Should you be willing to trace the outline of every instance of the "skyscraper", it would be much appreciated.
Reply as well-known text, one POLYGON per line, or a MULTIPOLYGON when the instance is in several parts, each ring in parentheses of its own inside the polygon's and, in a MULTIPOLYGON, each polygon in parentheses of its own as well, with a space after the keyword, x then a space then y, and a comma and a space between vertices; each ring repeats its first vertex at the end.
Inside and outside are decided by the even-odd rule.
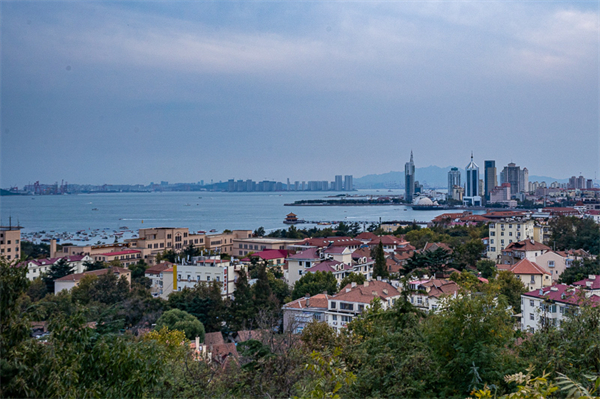
POLYGON ((453 187, 456 186, 461 186, 461 173, 457 167, 453 167, 448 173, 448 196, 451 197, 453 196, 453 187))
POLYGON ((410 161, 405 164, 405 200, 412 203, 415 191, 415 166, 413 160, 413 154, 411 149, 410 161))
POLYGON ((525 177, 519 166, 514 163, 509 163, 503 170, 501 174, 501 183, 511 183, 511 195, 517 194, 520 190, 525 188, 524 184, 521 184, 525 177))
POLYGON ((473 158, 473 152, 471 155, 471 159, 470 163, 466 166, 466 182, 465 197, 475 197, 479 196, 479 169, 478 165, 474 163, 473 158))
POLYGON ((342 175, 336 175, 335 177, 334 188, 332 188, 336 191, 342 191, 343 188, 342 175))
POLYGON ((490 192, 498 185, 497 178, 497 171, 495 165, 495 160, 486 160, 484 163, 484 177, 485 181, 484 186, 484 193, 486 201, 489 201, 490 197, 490 192))
POLYGON ((351 175, 345 175, 344 178, 344 190, 348 191, 352 191, 353 189, 353 176, 351 175))

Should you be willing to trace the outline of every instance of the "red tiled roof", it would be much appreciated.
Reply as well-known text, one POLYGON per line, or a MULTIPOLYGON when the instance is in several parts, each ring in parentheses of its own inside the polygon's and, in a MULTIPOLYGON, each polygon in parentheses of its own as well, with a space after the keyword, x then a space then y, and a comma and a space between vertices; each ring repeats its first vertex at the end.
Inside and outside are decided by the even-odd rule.
POLYGON ((528 260, 524 259, 517 263, 512 267, 509 270, 515 274, 536 275, 541 275, 546 274, 550 275, 550 273, 535 263, 528 260))
POLYGON ((287 259, 298 259, 302 260, 307 259, 309 260, 320 259, 317 248, 310 248, 303 251, 287 257, 289 258, 287 259))
POLYGON ((572 284, 575 285, 580 286, 585 289, 597 290, 600 289, 600 275, 597 275, 593 276, 589 276, 594 278, 587 278, 574 283, 572 284), (588 283, 592 283, 589 285, 588 287, 588 283))
POLYGON ((331 297, 326 294, 318 294, 308 298, 304 297, 298 299, 294 301, 288 303, 283 306, 287 308, 300 309, 316 309, 314 308, 327 309, 328 307, 328 301, 331 297), (307 298, 308 300, 308 307, 307 304, 307 298))
MULTIPOLYGON (((534 290, 527 293, 523 294, 525 296, 539 298, 543 297, 556 302, 578 305, 585 301, 585 293, 580 287, 574 287, 562 284, 557 284, 550 287, 546 287, 542 289, 534 290)), ((596 295, 593 295, 588 298, 592 304, 592 306, 597 306, 600 302, 600 296, 596 295)))
POLYGON ((112 270, 116 274, 123 274, 132 273, 129 269, 118 267, 112 267, 110 268, 102 269, 84 272, 85 273, 77 273, 65 276, 54 281, 78 281, 89 275, 97 275, 95 276, 103 275, 107 273, 112 270))
POLYGON ((371 232, 363 232, 358 235, 354 238, 356 239, 364 241, 368 241, 379 238, 378 237, 378 236, 371 232))
POLYGON ((503 251, 537 251, 535 250, 544 251, 550 251, 551 248, 541 243, 531 240, 522 240, 524 241, 514 242, 509 244, 503 251))
POLYGON ((112 252, 97 254, 92 255, 94 256, 116 256, 130 254, 134 254, 141 253, 141 251, 137 250, 126 250, 122 251, 116 252, 112 252))
POLYGON ((158 264, 151 267, 145 270, 145 274, 159 274, 164 271, 172 267, 173 265, 172 263, 168 262, 164 262, 159 264, 158 264))
POLYGON ((283 250, 268 249, 258 252, 257 252, 251 255, 253 257, 259 257, 264 260, 281 259, 285 259, 288 255, 288 250, 283 250))
POLYGON ((336 295, 332 299, 350 302, 370 303, 376 297, 381 298, 386 300, 391 297, 399 296, 400 294, 397 289, 390 284, 382 281, 372 280, 362 285, 358 285, 352 289, 351 283, 345 287, 336 295), (387 294, 382 291, 387 289, 387 294), (346 291, 348 288, 350 291, 346 291))

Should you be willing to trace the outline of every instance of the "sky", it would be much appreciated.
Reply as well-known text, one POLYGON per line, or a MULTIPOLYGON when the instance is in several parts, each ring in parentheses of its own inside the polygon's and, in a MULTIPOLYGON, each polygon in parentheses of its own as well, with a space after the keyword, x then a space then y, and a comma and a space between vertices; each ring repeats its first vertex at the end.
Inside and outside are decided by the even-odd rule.
POLYGON ((335 174, 360 176, 403 170, 412 149, 416 166, 467 166, 472 151, 481 168, 485 159, 495 159, 498 170, 511 161, 528 168, 530 174, 560 178, 582 174, 587 178, 600 177, 599 82, 599 3, 595 1, 222 1, 187 2, 0 1, 0 186, 4 188, 38 181, 101 184, 214 181, 231 179, 332 180, 335 174))

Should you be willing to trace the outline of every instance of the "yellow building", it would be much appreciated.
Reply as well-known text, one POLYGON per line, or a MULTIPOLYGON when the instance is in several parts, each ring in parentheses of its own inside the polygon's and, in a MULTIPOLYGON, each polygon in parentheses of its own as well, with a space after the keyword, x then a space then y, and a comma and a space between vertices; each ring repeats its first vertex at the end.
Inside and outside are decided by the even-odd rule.
POLYGON ((19 259, 21 254, 21 226, 0 226, 0 256, 4 256, 6 260, 12 262, 19 259))

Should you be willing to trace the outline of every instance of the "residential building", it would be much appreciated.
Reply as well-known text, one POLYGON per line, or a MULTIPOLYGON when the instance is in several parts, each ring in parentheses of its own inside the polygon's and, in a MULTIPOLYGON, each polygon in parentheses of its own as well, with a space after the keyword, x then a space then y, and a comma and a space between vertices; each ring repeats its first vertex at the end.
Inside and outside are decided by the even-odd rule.
MULTIPOLYGON (((533 290, 521 295, 521 306, 522 310, 521 329, 532 333, 546 325, 551 325, 559 327, 564 319, 573 312, 576 312, 579 307, 586 303, 596 307, 600 302, 600 295, 587 291, 581 286, 575 287, 562 284, 557 284, 551 286, 533 290)), ((600 275, 595 277, 600 279, 600 275)))
POLYGON ((288 331, 293 328, 294 333, 301 333, 305 326, 314 320, 317 321, 326 321, 326 317, 325 313, 328 308, 328 302, 331 297, 326 293, 311 296, 309 295, 283 305, 283 315, 284 331, 288 331))
POLYGON ((460 286, 453 281, 445 279, 430 278, 429 279, 409 281, 410 288, 415 291, 410 294, 410 302, 418 308, 427 312, 435 312, 439 307, 441 298, 447 296, 453 296, 455 297, 460 289, 460 286))
POLYGON ((335 178, 333 190, 336 191, 342 191, 343 187, 342 175, 336 175, 335 178))
POLYGON ((566 270, 567 266, 567 257, 560 254, 554 251, 547 251, 542 254, 536 257, 534 261, 536 264, 543 268, 551 274, 553 283, 557 282, 561 274, 566 270))
POLYGON ((8 226, 0 226, 0 256, 2 256, 11 263, 19 259, 21 255, 21 226, 12 226, 12 224, 8 226))
POLYGON ((532 239, 510 243, 503 251, 498 263, 509 265, 513 265, 523 259, 527 259, 530 261, 534 262, 538 256, 550 251, 551 251, 551 248, 532 239))
POLYGON ((173 289, 175 291, 180 291, 185 288, 192 288, 200 282, 209 283, 215 281, 221 285, 221 292, 223 297, 231 297, 235 290, 235 282, 237 278, 237 274, 241 269, 246 267, 242 265, 233 265, 230 261, 221 259, 217 256, 196 256, 189 261, 183 261, 173 266, 173 273, 175 279, 173 289))
POLYGON ((334 296, 328 298, 328 308, 326 312, 326 322, 336 331, 345 328, 350 321, 361 314, 366 309, 372 306, 372 302, 376 298, 381 301, 382 309, 386 310, 395 304, 396 300, 400 297, 400 293, 395 286, 386 281, 376 280, 367 281, 362 285, 352 283, 341 289, 339 293, 334 296))
POLYGON ((552 285, 552 274, 537 264, 527 259, 524 259, 512 266, 504 265, 498 265, 498 270, 508 270, 515 274, 522 282, 525 287, 529 290, 541 289, 552 285))
POLYGON ((283 239, 275 238, 253 237, 251 233, 246 237, 238 237, 233 240, 233 255, 239 257, 245 256, 252 252, 257 252, 267 250, 287 250, 294 246, 301 244, 305 240, 299 239, 283 239))
POLYGON ((488 194, 488 203, 492 204, 497 203, 504 203, 511 199, 511 187, 510 183, 502 183, 502 185, 494 187, 488 194))
MULTIPOLYGON (((165 262, 152 266, 145 270, 145 275, 151 282, 150 291, 153 296, 163 296, 164 284, 165 282, 163 272, 167 270, 172 268, 174 264, 169 262, 165 262)), ((171 289, 172 287, 172 278, 171 280, 171 289)))
POLYGON ((267 249, 262 251, 253 253, 247 258, 242 259, 242 262, 247 263, 251 263, 251 258, 257 258, 261 262, 266 262, 267 266, 272 267, 276 267, 283 268, 285 265, 285 261, 288 255, 288 251, 286 250, 267 249))
POLYGON ((74 268, 73 273, 82 273, 86 271, 85 262, 90 262, 93 260, 87 255, 72 255, 74 256, 69 256, 53 258, 30 260, 20 263, 20 265, 27 267, 27 277, 31 282, 36 278, 41 277, 42 274, 49 272, 51 267, 64 259, 68 265, 74 268))
POLYGON ((600 295, 600 275, 589 275, 588 278, 581 280, 572 284, 575 286, 578 286, 585 290, 587 296, 594 295, 600 295))
POLYGON ((509 163, 503 170, 500 175, 501 176, 500 183, 511 183, 511 195, 514 195, 520 192, 528 191, 529 187, 528 180, 528 171, 525 167, 522 171, 519 165, 518 167, 515 163, 509 163))
POLYGON ((98 276, 103 275, 109 273, 113 273, 119 278, 124 277, 131 285, 131 272, 129 269, 118 267, 109 267, 109 268, 72 274, 66 276, 55 280, 55 288, 54 295, 63 290, 69 290, 74 287, 78 285, 83 278, 87 276, 98 276))
POLYGON ((115 260, 119 261, 122 265, 127 267, 136 263, 143 259, 142 255, 142 251, 129 249, 117 252, 108 252, 104 253, 96 254, 92 256, 94 261, 100 261, 108 263, 115 260))
MULTIPOLYGON (((499 257, 505 248, 512 243, 528 239, 533 239, 534 233, 534 221, 525 217, 511 216, 504 212, 501 217, 505 215, 509 217, 494 220, 488 224, 489 234, 489 248, 487 254, 488 258, 493 260, 499 263, 499 257)), ((499 212, 491 212, 484 215, 487 217, 496 219, 494 214, 499 212)))
POLYGON ((344 178, 344 190, 346 191, 350 191, 354 190, 353 183, 353 176, 351 175, 345 175, 344 178))
POLYGON ((286 279, 289 285, 293 287, 296 281, 300 279, 303 274, 314 265, 318 263, 322 260, 320 249, 312 247, 292 255, 289 255, 286 260, 288 266, 286 279))
POLYGON ((415 165, 413 161, 413 152, 411 151, 410 161, 405 164, 405 195, 404 197, 407 202, 412 203, 414 198, 415 190, 415 165))

